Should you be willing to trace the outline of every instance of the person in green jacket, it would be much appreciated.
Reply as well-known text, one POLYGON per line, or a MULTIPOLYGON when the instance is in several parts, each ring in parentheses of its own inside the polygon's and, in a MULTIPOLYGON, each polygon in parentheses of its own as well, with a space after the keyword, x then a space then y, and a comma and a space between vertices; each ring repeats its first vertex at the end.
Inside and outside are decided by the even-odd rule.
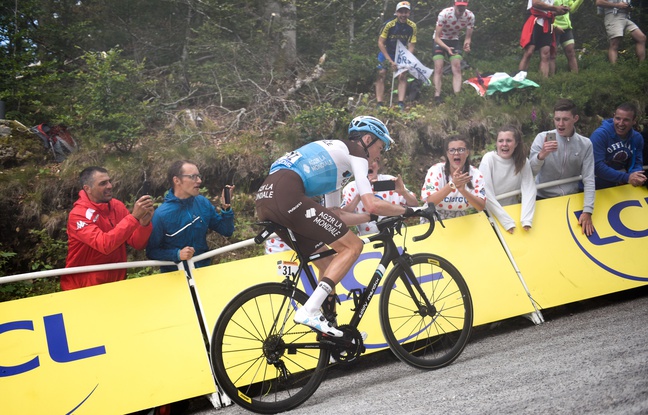
MULTIPOLYGON (((553 24, 556 35, 556 43, 561 45, 567 59, 569 68, 571 72, 576 73, 578 72, 578 63, 575 48, 575 43, 572 24, 570 18, 571 13, 575 12, 579 8, 583 1, 584 0, 554 0, 554 6, 565 6, 569 7, 569 12, 565 14, 556 16, 553 24)), ((555 74, 556 53, 554 52, 550 58, 550 73, 551 75, 555 74)))

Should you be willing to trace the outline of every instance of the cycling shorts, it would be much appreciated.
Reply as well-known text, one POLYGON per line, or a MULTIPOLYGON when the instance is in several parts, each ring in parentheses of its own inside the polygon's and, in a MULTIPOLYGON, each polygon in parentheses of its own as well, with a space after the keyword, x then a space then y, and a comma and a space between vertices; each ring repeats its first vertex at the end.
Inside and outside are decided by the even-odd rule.
MULTIPOLYGON (((450 60, 462 58, 462 46, 459 39, 450 40, 442 39, 443 43, 444 43, 453 50, 454 55, 450 56, 450 60)), ((442 59, 447 56, 449 56, 448 52, 438 44, 435 42, 433 50, 433 60, 437 60, 442 59)))
POLYGON ((544 47, 550 47, 554 40, 554 32, 549 32, 545 33, 542 25, 534 24, 532 36, 529 45, 534 45, 537 50, 544 47))
MULTIPOLYGON (((292 230, 296 237, 299 249, 306 255, 310 255, 325 244, 329 245, 345 235, 350 230, 337 215, 311 198, 306 196, 303 181, 297 173, 287 169, 282 169, 268 176, 257 192, 255 204, 258 218, 262 221, 269 220, 292 230)), ((285 241, 291 245, 290 237, 287 232, 275 232, 285 241)))
MULTIPOLYGON (((385 55, 381 52, 379 52, 377 56, 378 62, 378 64, 376 68, 379 70, 390 70, 391 68, 391 63, 386 59, 385 55)), ((394 56, 390 56, 394 61, 394 56)))
POLYGON ((565 33, 557 34, 556 37, 556 43, 560 44, 563 48, 564 48, 569 45, 575 43, 572 29, 567 29, 563 32, 565 33))

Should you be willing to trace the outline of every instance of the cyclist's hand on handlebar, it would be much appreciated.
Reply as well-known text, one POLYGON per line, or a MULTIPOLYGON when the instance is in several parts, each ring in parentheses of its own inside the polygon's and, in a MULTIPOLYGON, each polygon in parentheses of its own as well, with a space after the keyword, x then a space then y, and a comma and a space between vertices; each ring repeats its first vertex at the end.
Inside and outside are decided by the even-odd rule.
POLYGON ((434 214, 436 210, 434 205, 427 205, 429 206, 413 207, 407 207, 405 212, 402 216, 406 218, 414 216, 419 217, 423 217, 429 220, 434 220, 434 214))

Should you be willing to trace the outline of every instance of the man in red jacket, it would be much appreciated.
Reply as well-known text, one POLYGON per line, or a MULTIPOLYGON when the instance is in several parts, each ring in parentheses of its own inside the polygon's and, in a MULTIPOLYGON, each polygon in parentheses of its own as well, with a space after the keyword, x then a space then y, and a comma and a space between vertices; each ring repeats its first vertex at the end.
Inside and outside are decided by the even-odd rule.
MULTIPOLYGON (((80 181, 82 188, 79 193, 79 197, 69 215, 67 228, 68 240, 68 253, 66 261, 66 268, 81 266, 125 262, 127 258, 126 243, 137 249, 145 249, 152 230, 151 220, 154 212, 153 201, 149 195, 143 196, 136 201, 131 214, 122 202, 112 197, 112 185, 107 170, 101 167, 93 166, 83 170, 80 175, 80 181)), ((126 268, 116 270, 98 271, 64 275, 60 277, 61 290, 68 290, 122 280, 126 278, 126 268)))

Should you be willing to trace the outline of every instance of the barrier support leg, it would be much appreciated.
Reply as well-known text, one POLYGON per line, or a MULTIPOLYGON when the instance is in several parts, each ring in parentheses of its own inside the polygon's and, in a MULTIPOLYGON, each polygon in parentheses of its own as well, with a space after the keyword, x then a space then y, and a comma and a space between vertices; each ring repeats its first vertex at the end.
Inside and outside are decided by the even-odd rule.
POLYGON ((486 210, 483 210, 498 238, 520 281, 530 301, 534 308, 534 311, 523 316, 527 318, 536 325, 544 324, 544 318, 536 302, 533 298, 515 261, 500 231, 499 227, 495 221, 486 210))

